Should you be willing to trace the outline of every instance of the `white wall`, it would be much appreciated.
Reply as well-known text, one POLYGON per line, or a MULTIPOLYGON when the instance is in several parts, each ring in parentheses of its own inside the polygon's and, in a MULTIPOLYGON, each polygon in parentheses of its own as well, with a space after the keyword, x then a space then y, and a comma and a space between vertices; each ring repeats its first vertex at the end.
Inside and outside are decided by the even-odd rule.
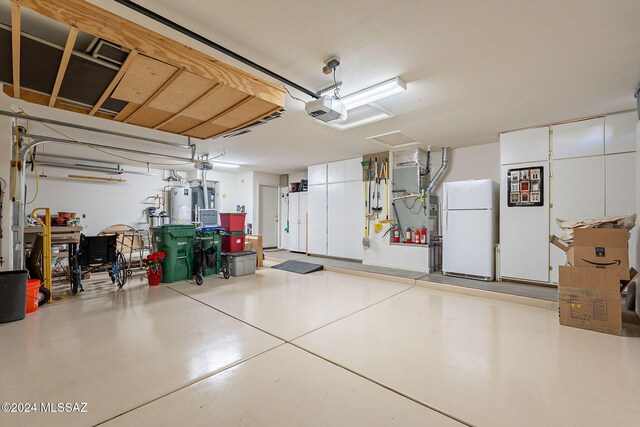
MULTIPOLYGON (((144 209, 156 201, 146 197, 159 194, 166 183, 162 181, 161 171, 151 170, 157 176, 151 176, 124 174, 117 177, 127 180, 123 183, 76 180, 68 178, 68 174, 106 177, 110 176, 97 172, 72 170, 46 167, 45 171, 47 176, 38 178, 38 195, 34 202, 27 206, 26 210, 29 214, 35 207, 49 207, 53 216, 59 211, 76 212, 77 216, 81 218, 81 224, 85 227, 84 233, 88 235, 95 235, 110 225, 119 224, 124 224, 139 228, 147 228, 147 223, 144 209)), ((28 172, 27 181, 27 201, 32 200, 36 190, 34 173, 28 172)), ((128 166, 129 171, 137 168, 128 166)), ((39 166, 39 173, 43 169, 39 166)))
MULTIPOLYGON (((446 182, 475 179, 490 178, 498 182, 500 177, 500 155, 498 142, 471 147, 459 148, 451 150, 449 168, 442 181, 446 182)), ((382 236, 388 229, 390 225, 385 225, 380 233, 374 233, 372 220, 370 236, 370 248, 366 248, 363 264, 425 272, 429 271, 429 252, 427 248, 422 246, 395 246, 389 244, 389 234, 382 240, 382 236)), ((432 177, 441 165, 441 151, 431 152, 432 177)), ((442 182, 437 189, 438 196, 442 196, 442 182)), ((385 194, 385 185, 384 182, 381 186, 381 194, 385 194)), ((379 218, 385 218, 386 214, 384 208, 379 218)), ((389 216, 393 217, 392 211, 389 216)))

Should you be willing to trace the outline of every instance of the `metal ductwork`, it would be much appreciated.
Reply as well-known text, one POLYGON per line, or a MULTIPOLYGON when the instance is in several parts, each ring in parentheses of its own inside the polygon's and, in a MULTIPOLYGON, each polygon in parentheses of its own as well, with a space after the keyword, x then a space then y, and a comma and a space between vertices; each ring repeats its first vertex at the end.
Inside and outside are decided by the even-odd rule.
POLYGON ((450 147, 442 147, 442 163, 440 167, 433 177, 427 188, 426 193, 431 195, 435 190, 442 179, 445 173, 448 168, 449 162, 449 155, 450 147))

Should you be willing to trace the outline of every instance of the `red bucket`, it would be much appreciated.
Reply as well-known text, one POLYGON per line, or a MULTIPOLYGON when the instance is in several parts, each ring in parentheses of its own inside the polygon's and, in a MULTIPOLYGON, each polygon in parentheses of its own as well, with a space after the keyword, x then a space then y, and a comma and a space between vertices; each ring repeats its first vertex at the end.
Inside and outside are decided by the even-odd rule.
POLYGON ((37 311, 39 306, 38 301, 38 296, 41 283, 40 280, 28 280, 27 283, 26 309, 26 313, 31 313, 37 311))
POLYGON ((246 213, 220 213, 221 226, 228 232, 243 232, 244 230, 246 213))

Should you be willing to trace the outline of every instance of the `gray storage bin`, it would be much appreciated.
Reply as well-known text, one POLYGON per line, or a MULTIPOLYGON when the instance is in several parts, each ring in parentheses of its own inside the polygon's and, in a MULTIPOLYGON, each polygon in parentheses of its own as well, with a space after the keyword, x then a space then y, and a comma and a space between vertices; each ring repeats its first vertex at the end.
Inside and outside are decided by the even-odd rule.
POLYGON ((246 252, 228 253, 226 255, 226 262, 231 276, 241 276, 255 274, 257 261, 257 254, 253 251, 244 251, 246 252))

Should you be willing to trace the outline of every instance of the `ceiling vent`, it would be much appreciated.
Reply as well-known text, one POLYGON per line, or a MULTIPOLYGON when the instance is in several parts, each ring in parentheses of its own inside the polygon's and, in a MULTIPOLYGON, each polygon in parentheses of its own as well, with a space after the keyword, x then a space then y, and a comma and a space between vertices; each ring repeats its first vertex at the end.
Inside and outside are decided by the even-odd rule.
POLYGON ((416 142, 415 139, 410 137, 399 130, 391 132, 373 136, 366 138, 369 140, 371 140, 395 147, 416 142))
POLYGON ((130 50, 98 37, 95 37, 85 52, 87 54, 94 58, 106 61, 115 64, 122 65, 126 59, 130 51, 130 50))

